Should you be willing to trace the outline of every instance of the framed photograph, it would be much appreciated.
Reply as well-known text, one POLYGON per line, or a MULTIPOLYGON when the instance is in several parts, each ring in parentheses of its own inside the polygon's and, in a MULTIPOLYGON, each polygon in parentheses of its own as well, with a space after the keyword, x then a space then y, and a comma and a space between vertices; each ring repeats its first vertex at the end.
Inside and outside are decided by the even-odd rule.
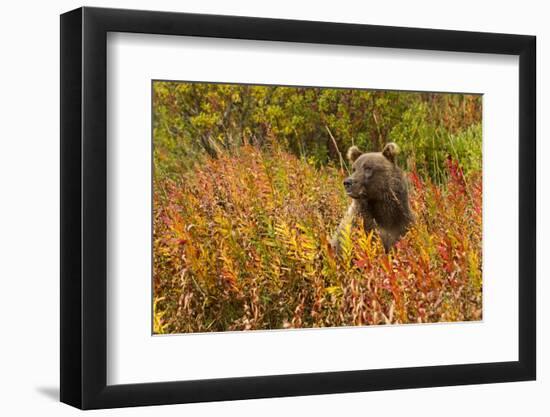
POLYGON ((61 401, 82 409, 104 408, 532 380, 536 377, 535 256, 536 250, 535 37, 531 36, 83 7, 61 15, 61 401))

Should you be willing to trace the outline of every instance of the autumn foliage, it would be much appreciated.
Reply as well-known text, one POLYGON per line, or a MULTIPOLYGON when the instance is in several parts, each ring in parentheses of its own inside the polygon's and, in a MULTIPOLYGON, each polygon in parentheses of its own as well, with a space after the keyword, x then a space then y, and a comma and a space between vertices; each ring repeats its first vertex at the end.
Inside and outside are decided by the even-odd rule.
POLYGON ((259 146, 252 141, 239 147, 205 157, 191 167, 169 175, 155 170, 154 189, 154 333, 212 332, 216 331, 438 322, 480 320, 482 315, 482 179, 478 169, 464 173, 458 160, 448 158, 441 170, 443 180, 437 184, 428 176, 409 171, 411 206, 416 218, 414 226, 389 253, 385 253, 376 233, 366 235, 361 227, 350 228, 341 236, 342 252, 337 256, 327 244, 349 201, 341 185, 346 173, 338 164, 320 165, 292 153, 272 140, 259 146))

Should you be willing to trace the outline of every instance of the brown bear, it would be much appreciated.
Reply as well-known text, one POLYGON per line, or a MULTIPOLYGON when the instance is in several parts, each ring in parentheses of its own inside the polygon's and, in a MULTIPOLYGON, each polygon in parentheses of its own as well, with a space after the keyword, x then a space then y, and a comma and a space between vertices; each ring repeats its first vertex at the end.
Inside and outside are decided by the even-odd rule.
POLYGON ((331 241, 332 246, 339 252, 340 237, 343 230, 353 223, 356 218, 362 217, 364 229, 367 233, 374 229, 378 231, 386 252, 404 235, 413 219, 409 204, 407 181, 402 170, 397 166, 395 161, 399 148, 395 143, 387 143, 381 152, 362 153, 357 146, 350 147, 347 154, 349 160, 352 165, 352 174, 343 182, 347 195, 352 198, 352 202, 331 241))

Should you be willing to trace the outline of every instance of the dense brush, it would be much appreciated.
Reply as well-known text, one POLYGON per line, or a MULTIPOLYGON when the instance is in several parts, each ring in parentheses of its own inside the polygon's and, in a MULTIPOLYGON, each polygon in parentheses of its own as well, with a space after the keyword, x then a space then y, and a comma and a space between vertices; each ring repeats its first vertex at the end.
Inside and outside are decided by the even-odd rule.
POLYGON ((267 149, 244 144, 238 151, 221 153, 175 175, 156 175, 154 188, 154 332, 168 333, 363 325, 481 320, 482 300, 482 177, 477 170, 465 175, 458 163, 451 159, 442 167, 444 182, 438 184, 413 172, 409 174, 411 205, 416 217, 416 223, 389 254, 385 253, 376 234, 366 235, 361 226, 350 228, 342 234, 342 251, 338 256, 334 254, 328 241, 349 202, 341 185, 344 173, 328 166, 320 168, 279 148, 267 149))

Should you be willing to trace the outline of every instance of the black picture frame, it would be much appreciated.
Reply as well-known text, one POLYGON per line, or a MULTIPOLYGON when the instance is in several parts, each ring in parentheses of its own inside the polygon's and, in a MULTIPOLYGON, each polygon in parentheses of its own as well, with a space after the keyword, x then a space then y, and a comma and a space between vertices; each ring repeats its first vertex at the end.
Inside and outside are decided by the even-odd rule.
POLYGON ((536 162, 535 122, 536 92, 536 38, 531 36, 272 19, 96 8, 84 7, 61 15, 61 310, 61 401, 82 409, 104 408, 351 392, 534 380, 536 376, 536 162), (404 368, 247 377, 107 386, 107 311, 106 259, 107 231, 107 183, 106 40, 108 32, 121 32, 327 44, 516 55, 519 59, 519 353, 519 361, 404 368))

